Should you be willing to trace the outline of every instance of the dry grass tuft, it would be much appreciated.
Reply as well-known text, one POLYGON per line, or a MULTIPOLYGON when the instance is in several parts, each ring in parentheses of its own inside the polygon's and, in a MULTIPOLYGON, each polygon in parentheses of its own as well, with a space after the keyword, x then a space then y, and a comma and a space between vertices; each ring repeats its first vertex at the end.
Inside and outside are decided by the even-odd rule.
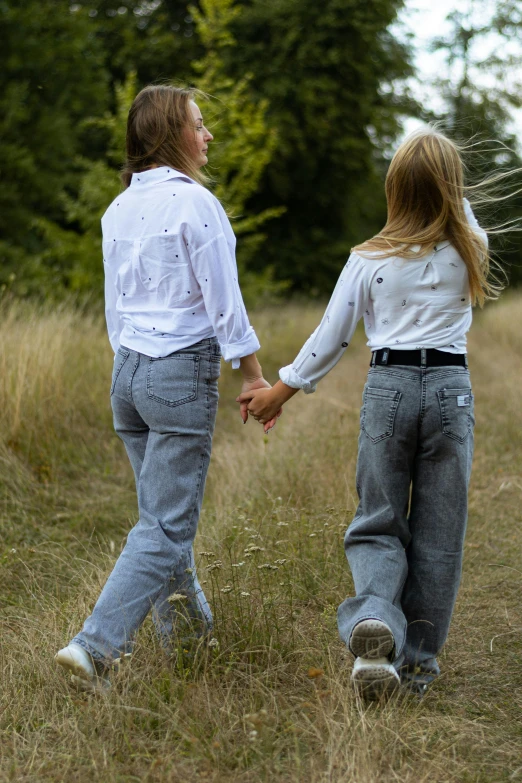
MULTIPOLYGON (((520 710, 522 706, 521 521, 520 296, 510 295, 477 317, 470 343, 478 419, 476 453, 464 579, 448 645, 441 658, 443 675, 422 702, 400 696, 384 706, 360 704, 349 687, 350 659, 337 638, 335 609, 352 588, 341 539, 355 507, 354 477, 360 396, 367 366, 367 353, 361 336, 315 396, 293 400, 274 432, 265 438, 254 422, 243 428, 234 406, 238 380, 225 368, 221 386, 221 406, 206 500, 196 547, 199 574, 213 606, 218 644, 166 661, 147 622, 131 662, 122 667, 108 698, 90 698, 74 693, 53 663, 53 654, 82 624, 136 515, 132 477, 121 445, 112 432, 108 388, 112 359, 101 320, 66 308, 52 312, 14 305, 1 314, 3 340, 0 352, 0 522, 2 530, 0 612, 0 662, 3 688, 0 705, 0 781, 111 781, 255 783, 259 781, 353 783, 495 782, 522 780, 520 710)), ((320 316, 318 308, 290 307, 254 317, 265 350, 264 363, 268 376, 291 359, 320 316)))

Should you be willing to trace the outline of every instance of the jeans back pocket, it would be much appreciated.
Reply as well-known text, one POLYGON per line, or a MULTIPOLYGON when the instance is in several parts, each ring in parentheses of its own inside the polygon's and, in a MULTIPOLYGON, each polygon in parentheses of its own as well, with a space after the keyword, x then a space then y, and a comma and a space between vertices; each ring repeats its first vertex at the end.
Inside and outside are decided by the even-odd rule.
POLYGON ((401 396, 401 392, 397 391, 368 386, 366 386, 363 396, 363 405, 361 421, 361 428, 370 439, 374 443, 393 436, 395 417, 401 396))
POLYGON ((437 391, 441 415, 441 425, 442 433, 448 437, 463 443, 466 439, 471 431, 473 424, 473 397, 471 388, 444 389, 437 391))
POLYGON ((197 355, 181 353, 158 359, 150 358, 147 374, 147 394, 149 398, 168 406, 175 407, 196 400, 198 384, 200 357, 197 355))

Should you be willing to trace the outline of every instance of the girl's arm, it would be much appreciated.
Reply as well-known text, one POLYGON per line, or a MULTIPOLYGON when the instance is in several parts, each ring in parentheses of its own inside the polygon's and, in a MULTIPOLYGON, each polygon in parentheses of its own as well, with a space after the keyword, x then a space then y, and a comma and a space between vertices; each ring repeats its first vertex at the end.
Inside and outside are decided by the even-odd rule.
POLYGON ((105 259, 105 247, 107 243, 104 242, 104 259, 105 281, 105 312, 108 334, 112 349, 115 354, 118 350, 120 343, 120 337, 122 326, 117 310, 117 282, 113 276, 113 271, 105 259))
POLYGON ((224 360, 232 362, 232 367, 237 370, 240 366, 240 360, 255 353, 260 347, 259 341, 253 328, 250 324, 239 286, 238 273, 233 247, 234 238, 226 216, 218 211, 218 206, 213 196, 206 190, 198 187, 192 194, 193 203, 186 206, 187 212, 186 243, 192 267, 202 293, 206 311, 219 342, 224 360))
POLYGON ((305 344, 292 364, 280 369, 280 381, 269 391, 262 390, 240 395, 238 399, 240 403, 248 402, 248 409, 264 423, 289 399, 301 388, 306 394, 314 392, 318 383, 337 363, 348 346, 358 321, 362 316, 368 304, 370 276, 367 261, 353 252, 342 272, 319 327, 315 331, 305 344))
POLYGON ((369 297, 371 262, 352 252, 340 276, 320 324, 305 344, 292 364, 282 368, 279 373, 281 381, 292 388, 301 389, 307 394, 315 391, 318 383, 339 361, 349 344, 358 322, 368 307, 369 297))
POLYGON ((467 220, 470 226, 473 230, 480 238, 485 244, 488 248, 488 237, 486 232, 480 226, 474 214, 470 203, 467 198, 463 198, 464 205, 464 209, 467 220))
MULTIPOLYGON (((254 330, 250 324, 239 286, 238 273, 233 247, 235 240, 227 218, 211 194, 202 189, 194 190, 195 204, 187 226, 187 245, 193 270, 201 289, 207 314, 219 341, 224 360, 231 361, 234 369, 240 369, 243 378, 242 392, 271 387, 263 377, 262 370, 256 355, 260 345, 254 330)), ((241 417, 246 424, 248 418, 247 404, 240 406, 241 417)), ((273 427, 280 412, 276 413, 267 423, 267 430, 273 427)))

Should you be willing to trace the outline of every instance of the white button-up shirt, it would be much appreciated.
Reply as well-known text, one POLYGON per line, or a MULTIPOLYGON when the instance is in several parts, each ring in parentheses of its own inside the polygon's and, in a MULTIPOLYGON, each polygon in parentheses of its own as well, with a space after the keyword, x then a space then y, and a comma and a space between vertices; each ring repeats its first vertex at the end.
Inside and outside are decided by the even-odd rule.
POLYGON ((240 292, 235 254, 235 237, 227 216, 218 200, 206 189, 181 172, 167 167, 159 167, 133 175, 130 186, 115 199, 102 218, 103 247, 105 276, 106 316, 110 342, 114 351, 121 345, 149 356, 157 358, 190 346, 203 339, 217 337, 225 360, 237 368, 240 358, 254 353, 261 346, 249 321, 240 292))
MULTIPOLYGON (((368 346, 373 351, 387 347, 405 350, 432 348, 461 355, 466 352, 466 334, 471 325, 472 317, 467 268, 464 262, 449 241, 442 241, 425 257, 412 260, 376 253, 364 258, 353 251, 344 267, 320 325, 304 345, 293 364, 281 369, 279 375, 281 380, 290 387, 302 389, 307 393, 315 391, 316 385, 337 363, 348 346, 359 319, 363 317, 368 346)), ((486 244, 488 235, 479 227, 468 201, 464 200, 468 222, 486 244)))

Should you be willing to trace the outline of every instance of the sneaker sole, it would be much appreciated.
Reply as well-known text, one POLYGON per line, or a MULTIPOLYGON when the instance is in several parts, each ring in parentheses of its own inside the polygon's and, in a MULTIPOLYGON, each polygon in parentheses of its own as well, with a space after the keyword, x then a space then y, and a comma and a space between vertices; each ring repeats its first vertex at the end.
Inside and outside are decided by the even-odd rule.
POLYGON ((55 657, 55 661, 63 668, 70 672, 72 676, 85 682, 90 682, 92 678, 87 671, 69 655, 61 655, 58 653, 55 657))
POLYGON ((370 619, 362 621, 356 625, 350 638, 349 646, 355 657, 361 657, 369 659, 387 657, 392 651, 394 647, 394 637, 389 627, 384 623, 375 619, 370 619))
POLYGON ((391 671, 389 665, 380 666, 373 664, 366 667, 361 667, 352 676, 352 682, 357 693, 365 700, 377 701, 391 696, 399 688, 400 682, 398 674, 391 671))
POLYGON ((55 661, 64 669, 70 672, 71 676, 71 681, 77 689, 84 691, 103 692, 108 691, 110 687, 110 681, 100 677, 91 677, 80 664, 76 662, 69 656, 61 656, 59 652, 55 657, 55 661))

